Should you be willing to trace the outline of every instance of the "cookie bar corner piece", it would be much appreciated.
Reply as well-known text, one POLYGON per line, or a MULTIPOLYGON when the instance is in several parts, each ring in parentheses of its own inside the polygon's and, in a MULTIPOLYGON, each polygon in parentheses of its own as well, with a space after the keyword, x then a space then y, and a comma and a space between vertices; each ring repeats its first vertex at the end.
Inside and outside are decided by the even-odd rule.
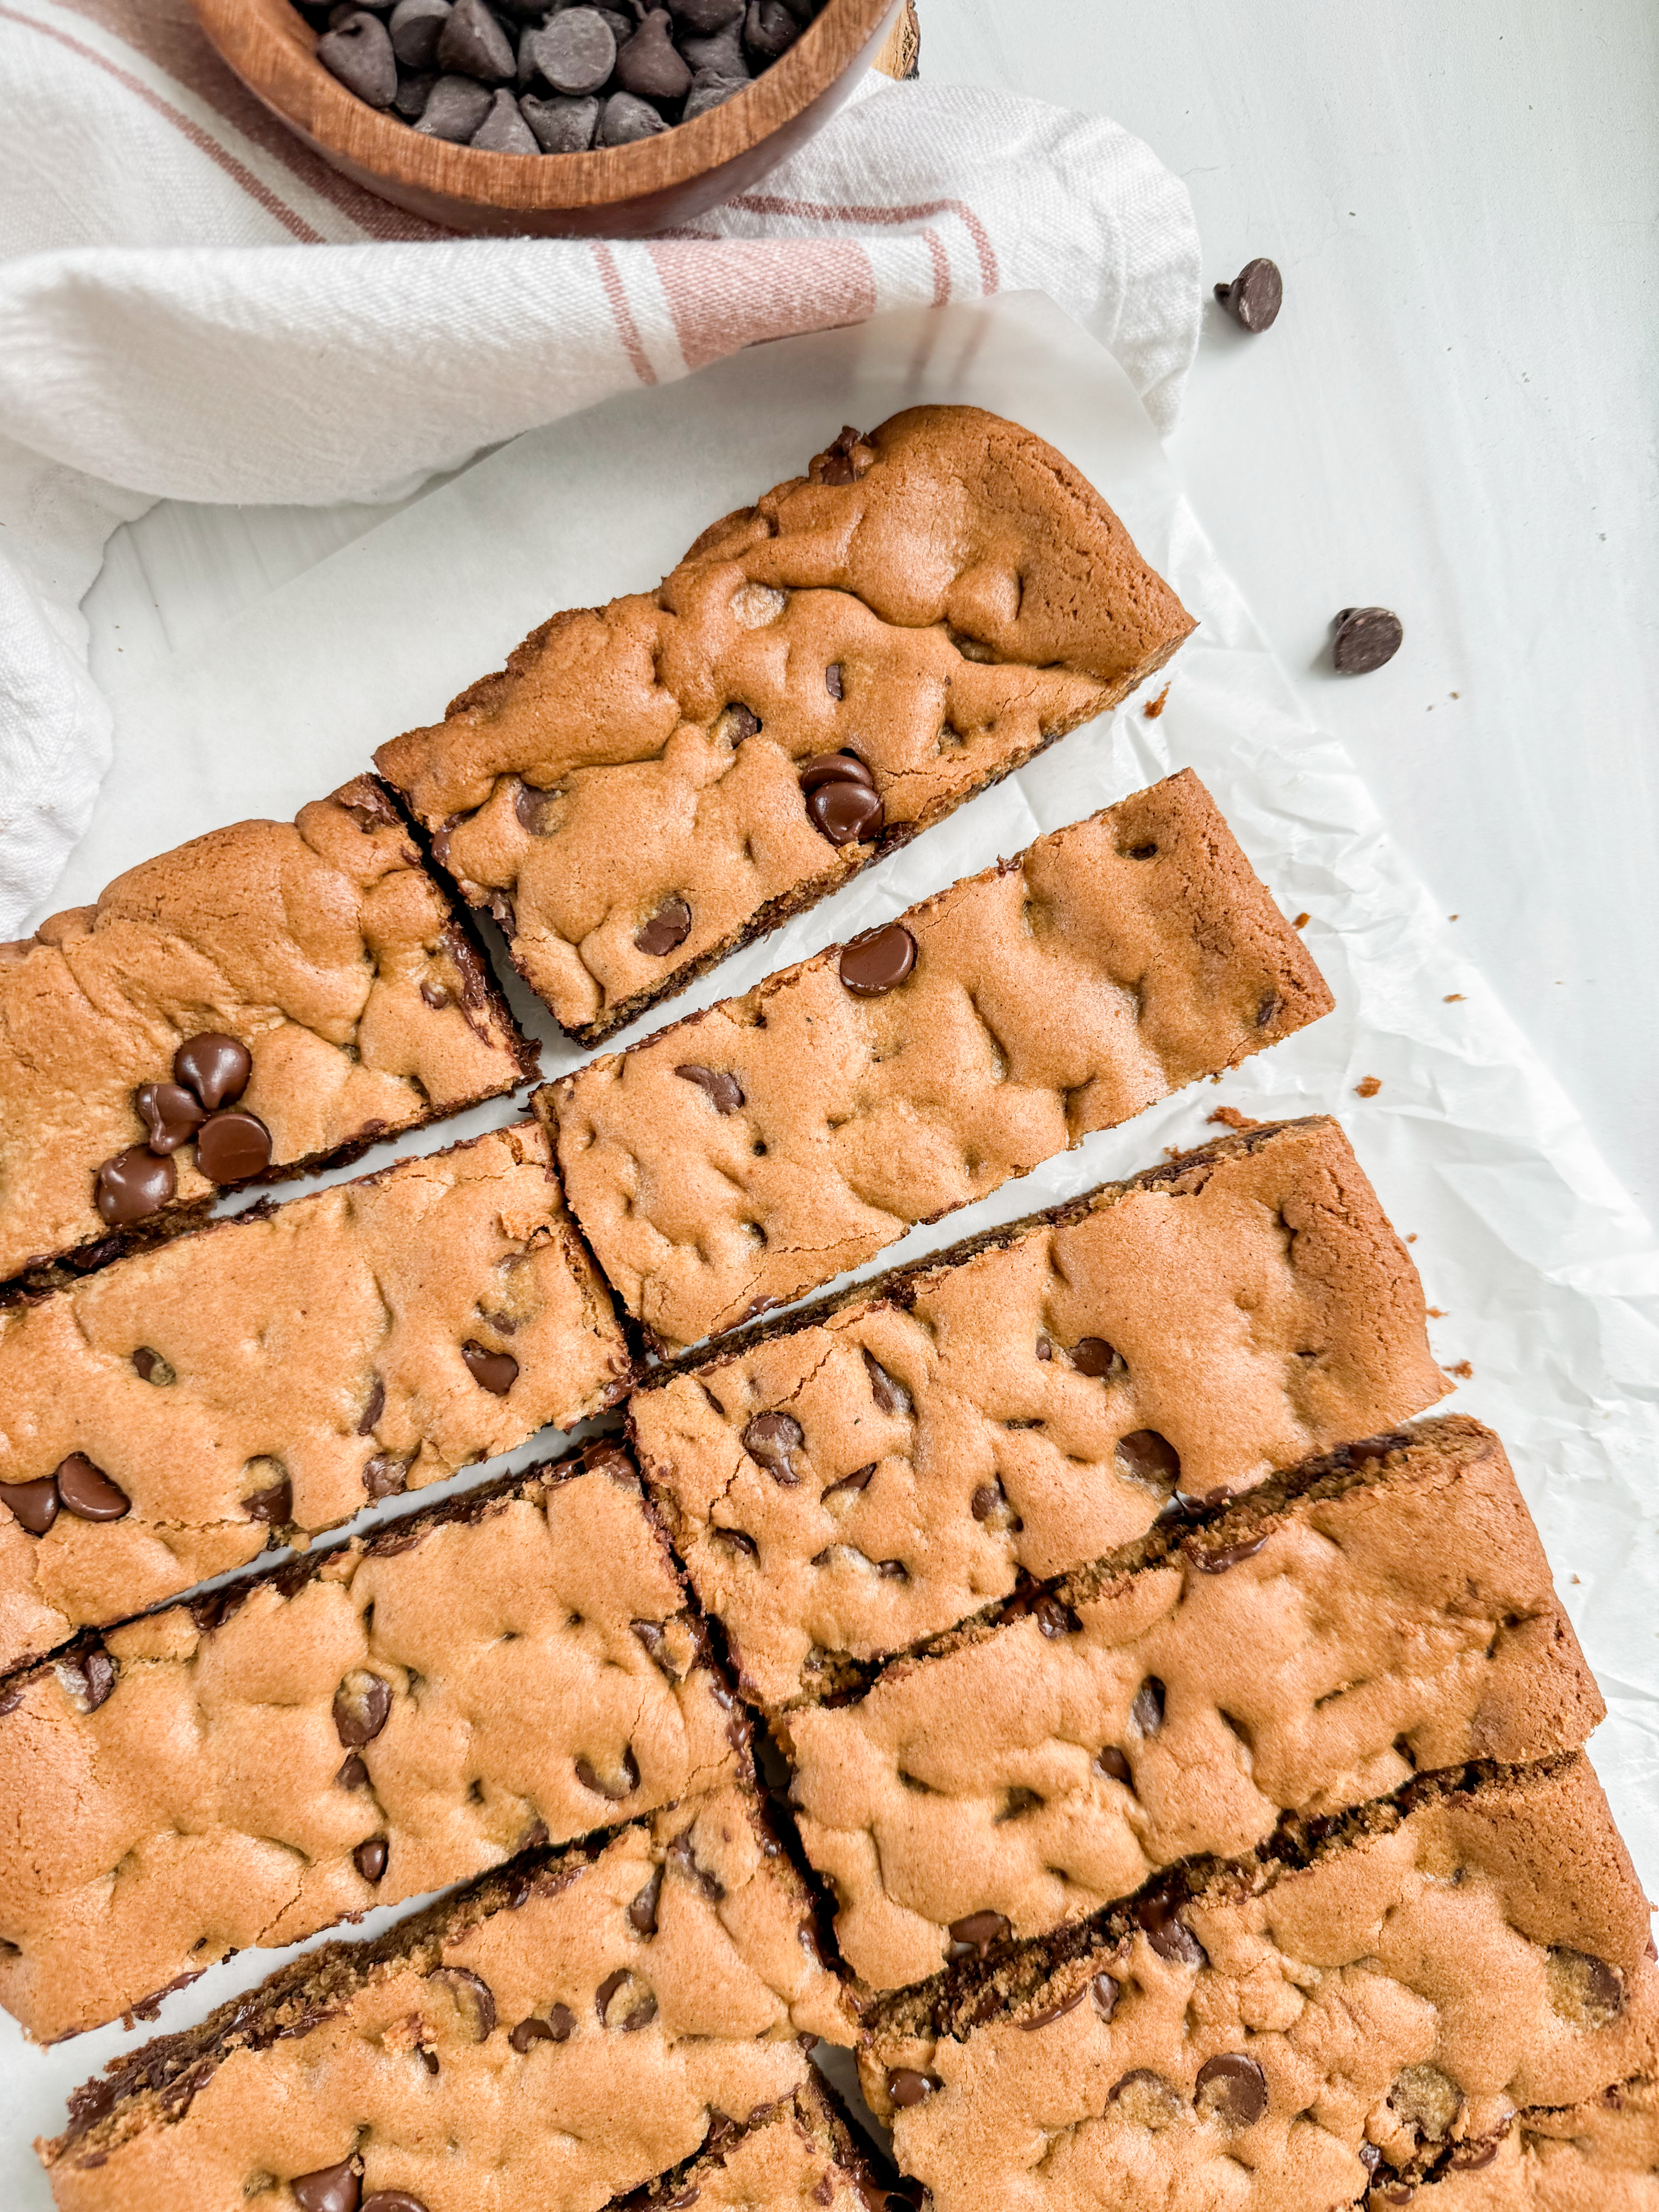
POLYGON ((1118 518, 1077 470, 1028 429, 971 407, 909 409, 864 437, 845 434, 798 476, 709 527, 657 590, 555 615, 433 725, 382 745, 376 764, 422 823, 465 898, 496 916, 516 965, 568 1034, 593 1045, 739 945, 768 932, 1133 690, 1165 661, 1194 626, 1174 594, 1139 556, 1118 518))

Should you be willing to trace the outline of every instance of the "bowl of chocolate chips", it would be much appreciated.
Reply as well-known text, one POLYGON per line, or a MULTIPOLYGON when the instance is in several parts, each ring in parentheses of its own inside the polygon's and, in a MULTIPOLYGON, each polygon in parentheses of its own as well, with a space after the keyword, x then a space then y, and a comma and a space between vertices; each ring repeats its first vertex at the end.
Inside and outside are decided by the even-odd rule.
POLYGON ((906 0, 192 0, 204 29, 221 54, 259 100, 336 168, 381 197, 451 230, 502 234, 639 236, 684 221, 754 182, 834 113, 907 12, 906 0))

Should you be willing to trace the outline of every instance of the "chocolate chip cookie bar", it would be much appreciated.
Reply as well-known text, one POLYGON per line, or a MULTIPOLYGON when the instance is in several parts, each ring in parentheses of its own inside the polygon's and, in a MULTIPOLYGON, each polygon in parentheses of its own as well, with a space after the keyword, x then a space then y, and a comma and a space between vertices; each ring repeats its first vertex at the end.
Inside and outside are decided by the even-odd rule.
POLYGON ((466 898, 499 920, 516 966, 572 1036, 595 1043, 743 944, 772 929, 1124 696, 1167 659, 1194 625, 1099 495, 1060 454, 1018 425, 969 407, 907 410, 864 438, 848 431, 797 477, 710 527, 657 590, 555 616, 434 725, 382 746, 376 764, 411 806, 466 898))
POLYGON ((1284 1814, 1320 1818, 1395 1791, 1414 1774, 1487 1759, 1521 1765, 1582 1747, 1605 1711, 1555 1592, 1541 1546, 1496 1436, 1455 1416, 1337 1450, 1224 1505, 1162 1525, 1141 1544, 1019 1601, 996 1620, 946 1638, 921 1658, 896 1661, 856 1702, 796 1711, 787 1722, 800 1832, 810 1860, 835 1888, 842 1956, 868 1986, 887 1990, 930 1977, 957 1954, 1037 1934, 1089 1914, 1194 1854, 1239 1858, 1270 1839, 1284 1814))
POLYGON ((623 1396, 631 1367, 611 1301, 564 1208, 546 1137, 530 1121, 282 1206, 234 1217, 119 1261, 60 1290, 0 1311, 0 1668, 56 1647, 81 1626, 116 1621, 252 1559, 266 1545, 337 1526, 369 1502, 432 1482, 520 1443, 548 1423, 564 1428, 623 1396))
POLYGON ((614 2212, 686 2212, 694 2202, 710 2212, 789 2211, 887 2212, 888 2191, 877 2176, 821 2076, 813 2071, 791 2097, 760 2112, 743 2129, 716 2121, 706 2148, 696 2158, 617 2204, 614 2212))
POLYGON ((811 1900, 747 1789, 733 1784, 599 1844, 527 1857, 409 1919, 374 1943, 337 1942, 300 1958, 195 2028, 149 2043, 76 2094, 65 2133, 38 2146, 62 2212, 590 2212, 679 2163, 702 2146, 716 2114, 741 2124, 807 2081, 806 2041, 819 2034, 851 2040, 837 1981, 818 1958, 811 1900))
POLYGON ((536 1094, 537 1109, 554 1126, 569 1202, 611 1285, 660 1347, 683 1346, 737 1325, 869 1259, 916 1224, 936 1219, 1201 1076, 1223 1070, 1319 1018, 1333 1001, 1298 937, 1276 909, 1197 778, 1186 770, 910 908, 901 920, 817 956, 618 1054, 601 1058, 536 1094))
POLYGON ((1415 1784, 1398 1800, 1331 1822, 1292 1827, 1264 1855, 1233 1863, 1200 1862, 1133 1903, 982 1966, 969 1965, 878 2008, 867 2023, 860 2071, 872 2107, 893 2121, 897 2160, 931 2191, 937 2212, 972 2212, 1017 2201, 1037 2212, 1106 2205, 1132 2212, 1225 2205, 1233 2212, 1328 2212, 1336 2206, 1407 2203, 1416 2183, 1458 2160, 1472 2164, 1536 2107, 1555 2112, 1598 2097, 1607 2084, 1652 2078, 1659 2026, 1659 1977, 1650 1954, 1647 1906, 1589 1763, 1577 1755, 1540 1768, 1489 1769, 1415 1784))
POLYGON ((82 1268, 209 1206, 222 1187, 275 1178, 356 1154, 382 1135, 418 1126, 511 1090, 534 1071, 535 1048, 521 1036, 459 913, 425 866, 386 791, 367 776, 302 809, 293 823, 252 820, 215 831, 128 871, 94 904, 53 915, 31 939, 0 945, 0 1282, 65 1261, 82 1268))
POLYGON ((131 2012, 236 1949, 298 1941, 340 1917, 471 1878, 534 1839, 565 1842, 707 1791, 738 1760, 744 1736, 737 1705, 692 1614, 660 1527, 623 1452, 611 1443, 391 1523, 379 1534, 83 1640, 0 1691, 0 2000, 38 2040, 53 2040, 131 2012))
POLYGON ((721 1619, 745 1693, 774 1711, 858 1683, 871 1666, 1012 1595, 1021 1578, 1048 1579, 1140 1538, 1171 1503, 1238 1491, 1346 1439, 1387 1428, 1437 1400, 1447 1388, 1428 1350, 1422 1286, 1337 1123, 1317 1120, 1256 1127, 1000 1230, 760 1329, 727 1350, 647 1379, 629 1406, 637 1453, 705 1606, 721 1619))

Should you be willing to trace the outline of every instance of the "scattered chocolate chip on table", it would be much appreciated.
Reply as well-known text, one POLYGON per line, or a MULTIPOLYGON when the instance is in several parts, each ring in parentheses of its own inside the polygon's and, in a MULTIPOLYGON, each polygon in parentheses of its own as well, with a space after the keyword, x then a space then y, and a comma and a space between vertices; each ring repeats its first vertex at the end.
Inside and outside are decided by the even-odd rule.
POLYGON ((1391 661, 1403 643, 1403 623, 1396 614, 1386 608, 1373 606, 1343 610, 1336 618, 1332 648, 1333 661, 1338 672, 1350 676, 1370 672, 1391 661))
POLYGON ((1258 257, 1249 262, 1231 283, 1218 283, 1213 289, 1216 299, 1244 330, 1255 334, 1268 329, 1276 320, 1282 307, 1283 287, 1280 271, 1271 259, 1258 257))
POLYGON ((551 1129, 571 1210, 626 1310, 665 1350, 735 1327, 867 1260, 918 1222, 936 1219, 1202 1075, 1220 1072, 1323 1015, 1332 1000, 1305 948, 1259 882, 1198 779, 1185 770, 910 909, 901 918, 543 1088, 533 1103, 551 1129), (689 1066, 734 1082, 744 1103, 727 1109, 689 1066))
POLYGON ((396 738, 376 756, 470 903, 495 915, 516 966, 569 1034, 594 1044, 732 951, 818 900, 1129 691, 1175 652, 1193 623, 1097 492, 1059 453, 1019 426, 970 407, 908 410, 864 437, 848 428, 805 471, 711 526, 657 590, 554 616, 490 676, 453 702, 444 722, 396 738))

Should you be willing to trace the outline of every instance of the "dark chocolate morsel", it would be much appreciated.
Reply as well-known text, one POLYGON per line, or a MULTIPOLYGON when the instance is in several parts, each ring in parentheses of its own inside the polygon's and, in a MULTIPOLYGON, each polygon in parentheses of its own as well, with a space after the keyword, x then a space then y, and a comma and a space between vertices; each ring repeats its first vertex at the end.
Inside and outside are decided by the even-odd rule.
POLYGON ((326 31, 317 43, 317 58, 350 92, 374 109, 389 106, 397 89, 397 63, 385 23, 375 15, 362 9, 347 15, 342 22, 326 31))
POLYGON ((1072 1346, 1071 1358, 1073 1367, 1085 1376, 1098 1378, 1109 1376, 1117 1362, 1117 1356, 1113 1346, 1100 1337, 1085 1336, 1072 1346))
POLYGON ((791 1486, 799 1480, 790 1454, 804 1443, 804 1433, 799 1423, 792 1416, 780 1412, 767 1412, 753 1417, 742 1431, 743 1448, 781 1484, 791 1486))
POLYGON ((371 1456, 365 1464, 362 1479, 365 1493, 372 1501, 403 1492, 406 1486, 410 1462, 397 1454, 381 1453, 371 1456))
POLYGON ((302 2212, 359 2212, 361 2183, 349 2160, 337 2165, 294 2178, 289 2185, 294 2198, 302 2212))
POLYGON ((1134 1917, 1146 1934, 1151 1948, 1159 1957, 1197 1967, 1205 1964, 1206 1955, 1198 1940, 1180 1918, 1176 1899, 1164 1889, 1157 1889, 1142 1897, 1134 1907, 1134 1917))
POLYGON ((1166 1699, 1165 1686, 1158 1677, 1149 1675, 1140 1683, 1131 1707, 1131 1719, 1143 1737, 1158 1733, 1164 1723, 1166 1699))
POLYGON ((336 1773, 334 1779, 337 1785, 352 1790, 368 1787, 370 1779, 368 1766, 358 1753, 350 1753, 336 1773))
POLYGON ((212 1114, 196 1134, 196 1155, 198 1169, 210 1180, 221 1185, 236 1182, 263 1173, 270 1166, 273 1139, 264 1124, 250 1112, 238 1107, 212 1114))
POLYGON ((60 1502, 55 1480, 50 1476, 21 1483, 0 1483, 0 1502, 8 1507, 20 1525, 28 1533, 38 1537, 46 1535, 58 1516, 60 1502))
POLYGON ((599 131, 599 143, 611 147, 635 143, 657 134, 667 127, 657 107, 636 95, 620 91, 611 94, 604 105, 599 131))
POLYGON ((210 1113, 240 1097, 252 1075, 252 1058, 247 1048, 236 1039, 221 1032, 204 1032, 187 1039, 176 1051, 173 1065, 176 1082, 189 1088, 210 1113))
POLYGON ((487 2040, 496 2025, 497 2011, 494 1993, 486 1981, 471 1970, 449 1965, 434 1969, 424 1978, 446 1989, 453 1997, 474 2042, 482 2043, 487 2040))
POLYGON ((551 17, 544 28, 532 33, 529 51, 538 72, 555 91, 569 95, 597 94, 611 77, 617 59, 617 39, 605 18, 592 7, 568 8, 551 17))
POLYGON ((136 1145, 118 1154, 98 1169, 95 1185, 95 1204, 102 1220, 112 1227, 123 1226, 154 1214, 173 1200, 177 1188, 176 1170, 171 1157, 159 1156, 146 1145, 136 1145))
MULTIPOLYGON (((596 98, 558 95, 544 100, 526 92, 520 100, 520 111, 544 151, 551 154, 588 150, 592 146, 601 106, 596 98)), ((521 790, 517 805, 523 822, 525 793, 521 790)), ((538 823, 545 816, 525 825, 542 835, 538 823)))
POLYGON ((492 1351, 474 1340, 461 1346, 461 1358, 475 1382, 489 1394, 503 1397, 508 1395, 519 1373, 519 1364, 510 1354, 492 1351))
POLYGON ((385 1727, 391 1708, 391 1689, 385 1679, 365 1669, 356 1668, 344 1675, 332 1700, 332 1714, 339 1742, 348 1749, 358 1748, 374 1740, 385 1727))
POLYGON ((86 1653, 80 1662, 84 1686, 84 1708, 88 1713, 100 1708, 113 1692, 116 1679, 116 1668, 107 1651, 102 1646, 94 1646, 86 1653))
POLYGON ((134 1093, 134 1103, 145 1127, 148 1148, 159 1155, 169 1154, 191 1138, 206 1117, 206 1110, 191 1090, 175 1082, 141 1084, 134 1093))
POLYGON ((689 1063, 678 1066, 674 1072, 678 1077, 701 1088, 721 1115, 728 1115, 738 1110, 744 1103, 744 1094, 737 1079, 728 1072, 711 1070, 700 1065, 689 1063))
POLYGON ((1218 283, 1214 288, 1215 296, 1245 331, 1255 333, 1267 330, 1277 318, 1282 303, 1283 289, 1281 273, 1273 260, 1260 257, 1249 261, 1231 284, 1218 283))
POLYGON ((398 0, 387 21, 390 40, 396 58, 404 69, 423 72, 435 69, 438 40, 451 10, 451 0, 398 0))
POLYGON ((872 842, 883 826, 884 814, 881 800, 875 792, 859 781, 845 778, 821 783, 806 795, 806 811, 815 827, 835 847, 872 842))
POLYGON ((1034 2014, 1018 2024, 1024 2032, 1033 2033, 1047 2027, 1079 2005, 1088 1992, 1086 1984, 1067 1998, 1034 2014))
POLYGON ((647 1984, 628 1968, 617 1968, 599 1984, 595 1996, 596 2014, 603 2027, 619 2027, 623 2033, 635 2032, 646 2027, 657 2014, 657 2001, 647 1984), (609 2017, 613 2002, 622 1993, 628 2002, 615 2022, 609 2017))
MULTIPOLYGON (((358 2212, 428 2212, 428 2208, 418 2199, 402 2190, 376 2191, 362 2200, 358 2212)), ((435 2053, 423 2053, 432 2072, 437 2072, 437 2063, 435 2053)))
POLYGON ((77 1517, 92 1522, 111 1522, 125 1516, 131 1510, 131 1499, 109 1476, 82 1453, 71 1453, 60 1463, 53 1476, 62 1506, 77 1517))
POLYGON ((841 950, 838 969, 840 981, 848 991, 860 997, 879 997, 904 981, 914 969, 917 956, 916 942, 902 924, 893 922, 856 936, 841 950))
MULTIPOLYGON (((434 71, 400 73, 398 87, 392 103, 392 112, 408 123, 416 124, 422 115, 432 90, 437 81, 434 71)), ((430 1005, 441 1006, 447 1002, 446 994, 441 995, 434 1001, 428 994, 440 988, 424 982, 421 987, 422 998, 430 1005)))
POLYGON ((699 35, 708 35, 741 20, 745 11, 746 0, 672 0, 672 11, 678 28, 699 35))
POLYGON ((828 665, 825 671, 825 680, 826 689, 830 696, 837 700, 844 699, 844 684, 843 664, 837 662, 828 665))
POLYGON ((744 23, 744 44, 753 61, 763 65, 780 58, 800 34, 801 26, 781 0, 750 0, 744 23))
POLYGON ((150 1346, 140 1346, 131 1353, 131 1364, 141 1379, 156 1387, 168 1387, 176 1382, 176 1372, 169 1362, 150 1346))
POLYGON ((585 1755, 577 1758, 575 1766, 576 1778, 584 1788, 613 1802, 623 1801, 639 1788, 641 1772, 629 1744, 624 1747, 619 1771, 614 1775, 602 1776, 592 1760, 585 1755))
POLYGON ((512 2050, 521 2055, 526 2054, 535 2042, 544 2040, 551 2042, 556 2039, 551 2027, 546 2021, 533 2015, 520 2021, 509 2032, 508 2041, 512 2050))
POLYGON ((839 781, 852 781, 874 791, 874 776, 862 760, 848 750, 812 756, 801 768, 798 779, 804 794, 809 794, 823 785, 839 781))
POLYGON ((293 1516, 292 1486, 290 1479, 285 1474, 277 1480, 248 1495, 242 1500, 243 1509, 249 1519, 274 1526, 284 1526, 291 1522, 293 1516))
POLYGON ((366 1839, 356 1847, 353 1854, 354 1862, 361 1875, 370 1884, 378 1884, 385 1875, 388 1859, 388 1841, 383 1835, 366 1839))
POLYGON ((689 935, 692 923, 692 912, 684 898, 676 896, 665 900, 655 915, 641 927, 633 940, 636 949, 650 957, 662 957, 676 950, 689 935))
POLYGON ((888 2094, 894 2104, 902 2108, 911 2108, 921 2103, 927 2096, 943 2086, 939 2077, 906 2068, 890 2069, 887 2079, 888 2094))
POLYGON ((663 1868, 659 1864, 645 1886, 636 1894, 628 1908, 628 1918, 632 1928, 640 1935, 648 1937, 656 1934, 658 1910, 663 1879, 663 1868))
POLYGON ((1093 1764, 1100 1773, 1126 1786, 1133 1785, 1133 1771, 1126 1754, 1118 1747, 1105 1747, 1096 1754, 1093 1764))
POLYGON ((1119 1994, 1119 1984, 1110 1974, 1103 1972, 1094 1977, 1089 1988, 1094 2008, 1103 2021, 1110 2021, 1119 1994))
POLYGON ((548 2016, 553 2040, 557 2043, 563 2043, 568 2039, 575 2027, 575 2017, 572 2009, 561 2002, 550 2007, 548 2016))
POLYGON ((909 1416, 913 1410, 913 1401, 910 1393, 898 1379, 880 1364, 866 1347, 862 1352, 863 1362, 870 1382, 872 1398, 878 1410, 885 1414, 909 1416))
POLYGON ((418 134, 434 137, 451 143, 467 143, 492 106, 490 91, 469 76, 454 73, 441 75, 431 88, 414 128, 418 134))
POLYGON ((1192 1542, 1187 1546, 1187 1555, 1199 1571, 1213 1576, 1224 1573, 1259 1553, 1267 1543, 1268 1532, 1264 1531, 1255 1537, 1207 1552, 1192 1542))
POLYGON ((386 1389, 383 1378, 377 1374, 374 1378, 364 1410, 358 1421, 356 1433, 361 1437, 372 1434, 383 1413, 386 1401, 386 1389))
POLYGON ((672 45, 671 19, 666 9, 658 8, 647 14, 635 32, 617 52, 615 78, 622 90, 652 100, 666 101, 683 98, 690 88, 693 73, 672 45))
POLYGON ((982 1910, 958 1918, 949 1924, 949 1933, 952 1942, 970 1948, 983 1960, 993 1943, 1001 1940, 1011 1932, 1011 1923, 1006 1916, 993 1910, 982 1910))
POLYGON ((1338 617, 1332 649, 1333 659, 1338 672, 1352 675, 1370 672, 1389 662, 1403 643, 1403 624, 1397 614, 1382 606, 1345 609, 1338 617))
POLYGON ((1127 1474, 1164 1488, 1178 1483, 1181 1468, 1179 1455, 1162 1433, 1148 1428, 1132 1431, 1119 1440, 1115 1454, 1127 1474))
POLYGON ((516 56, 499 21, 483 0, 457 0, 440 32, 434 58, 440 71, 460 73, 488 87, 507 82, 515 73, 516 56))
POLYGON ((516 95, 504 87, 495 91, 489 110, 470 142, 472 147, 482 150, 521 156, 539 157, 543 149, 520 111, 516 95))
POLYGON ((1215 2055, 1200 2067, 1196 2078, 1197 2104, 1200 2111, 1232 2127, 1249 2127, 1261 2119, 1268 2106, 1268 2090, 1266 2076, 1259 2063, 1244 2053, 1231 2052, 1215 2055))

